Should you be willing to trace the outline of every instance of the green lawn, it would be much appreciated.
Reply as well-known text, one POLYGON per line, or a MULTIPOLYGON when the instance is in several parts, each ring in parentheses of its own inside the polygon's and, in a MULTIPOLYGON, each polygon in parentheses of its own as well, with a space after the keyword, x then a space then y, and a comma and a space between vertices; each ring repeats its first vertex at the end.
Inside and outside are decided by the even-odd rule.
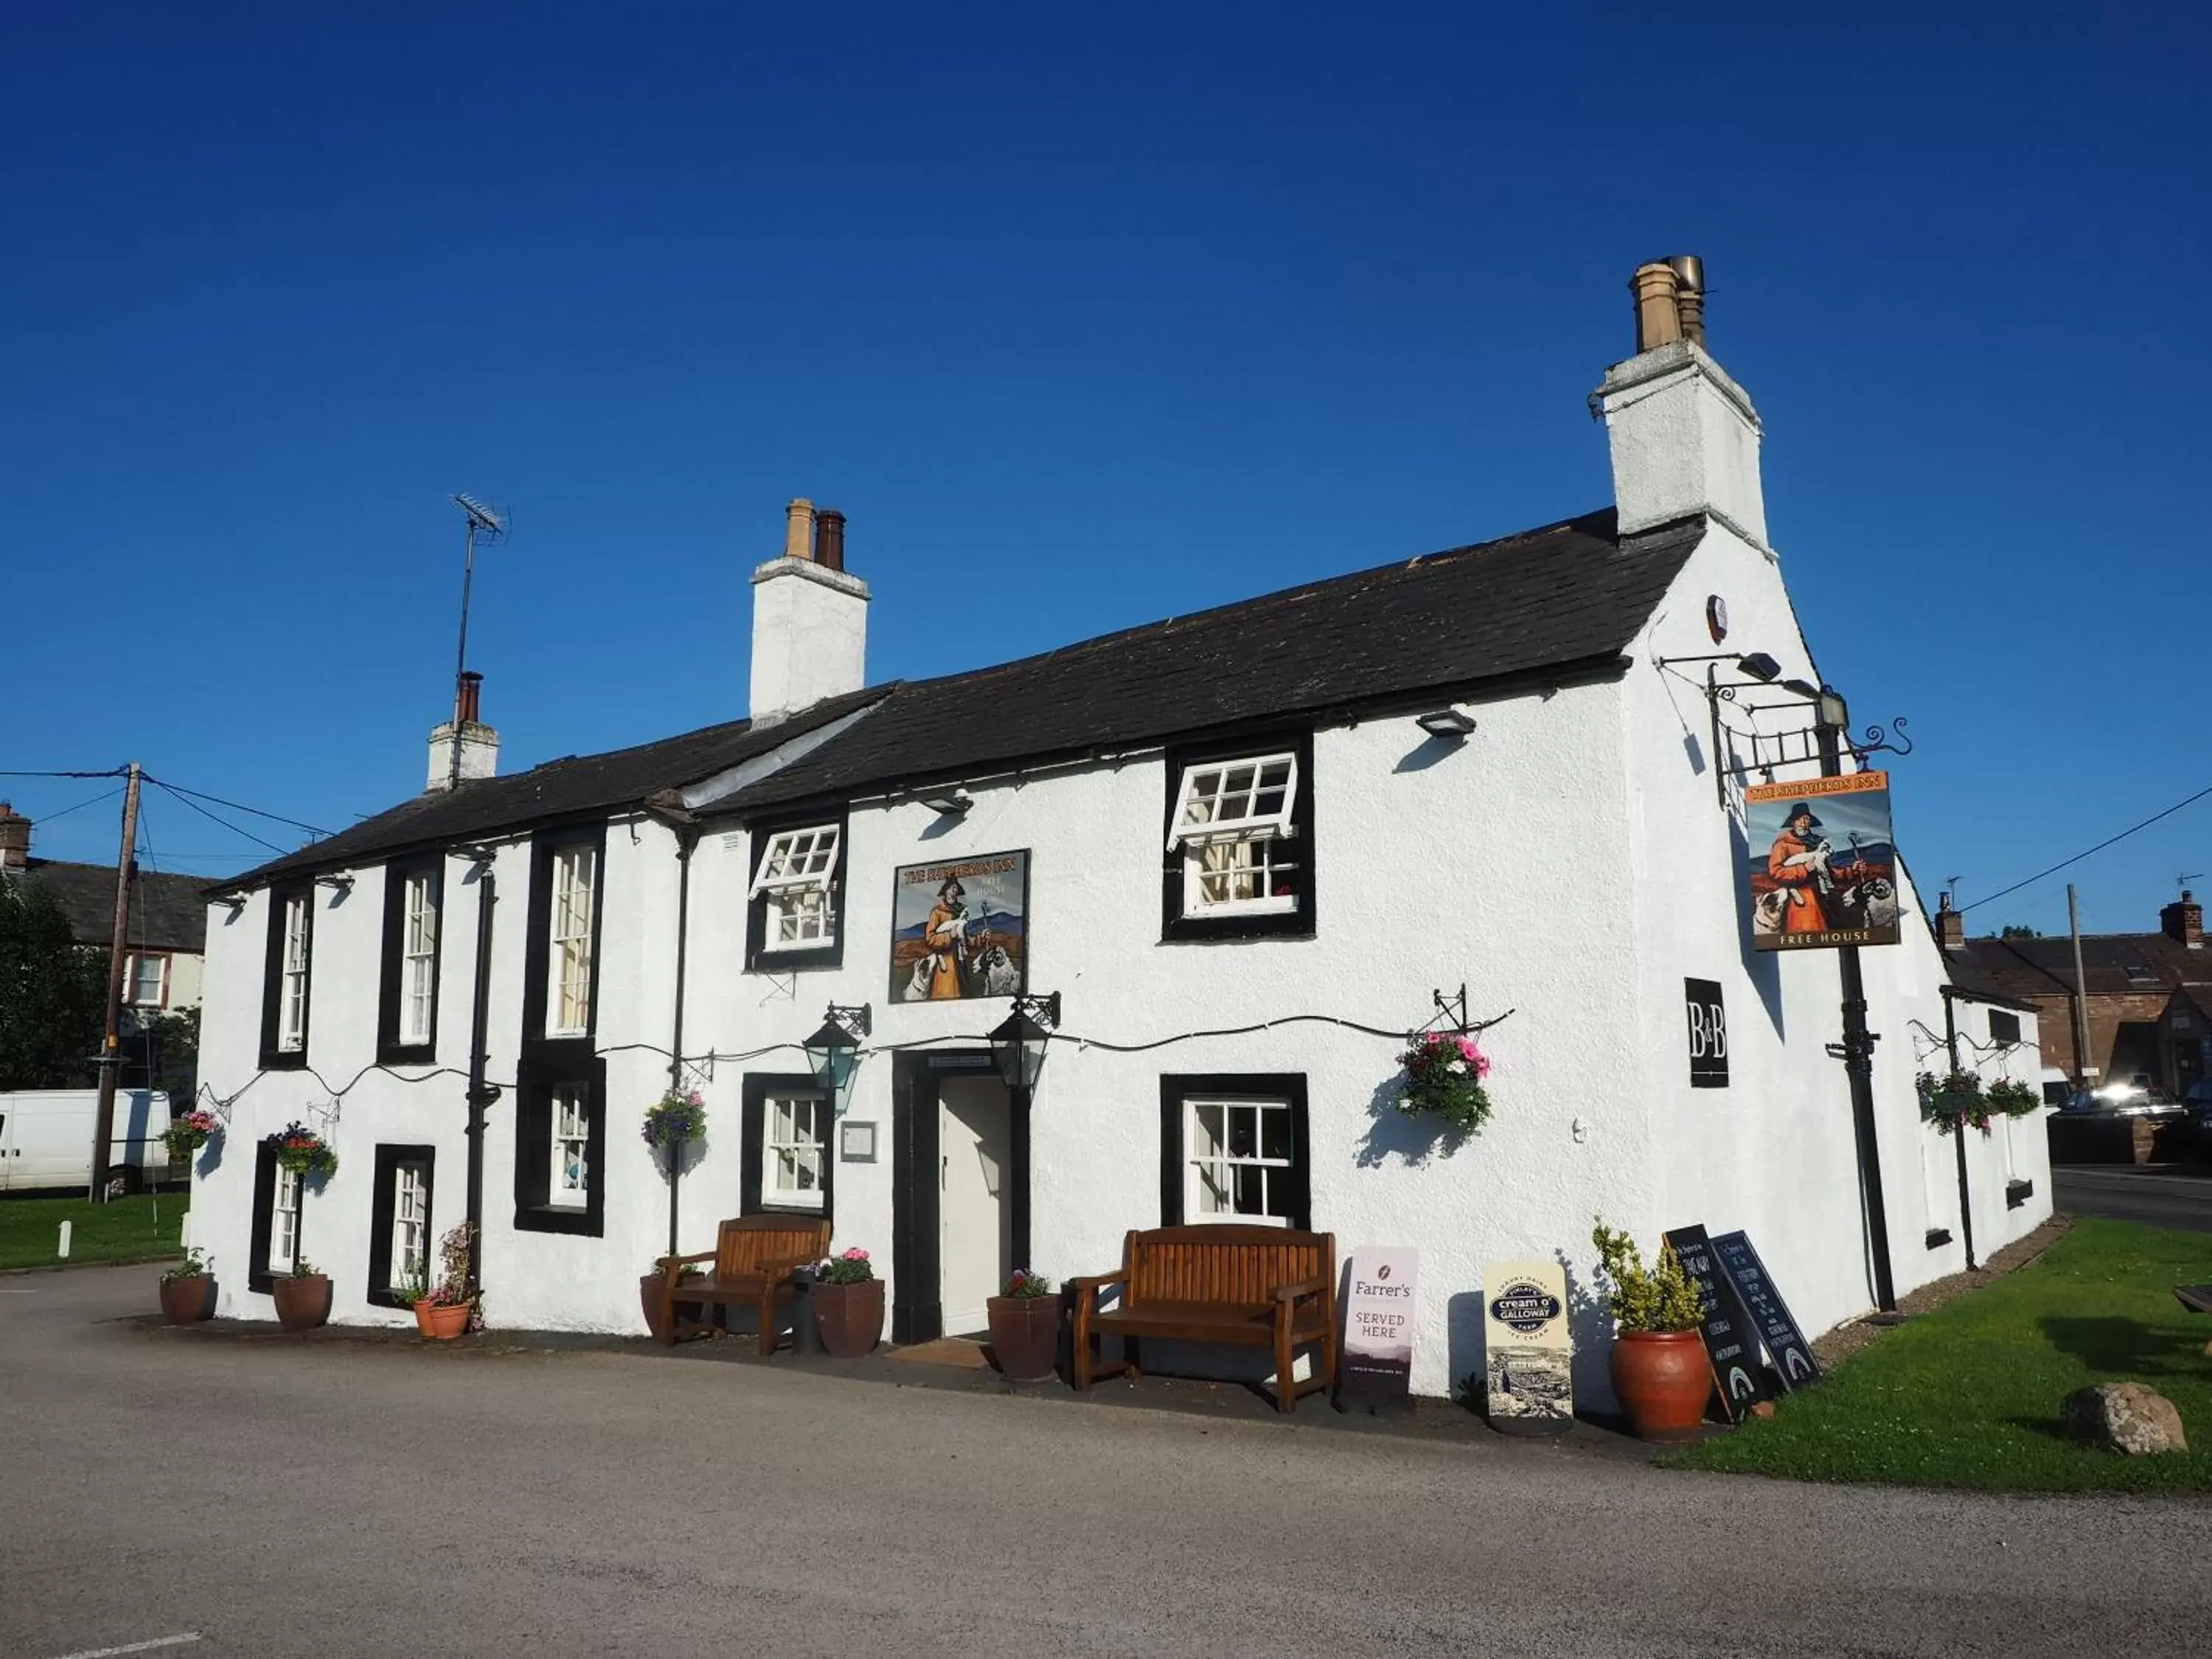
POLYGON ((70 1264, 178 1254, 186 1199, 182 1191, 158 1195, 139 1195, 94 1206, 82 1198, 0 1198, 0 1269, 60 1265, 56 1251, 60 1224, 66 1219, 73 1223, 70 1264))
POLYGON ((2212 1236, 2085 1218, 2056 1243, 2042 1260, 1892 1331, 1809 1390, 1783 1401, 1775 1418, 1664 1455, 1666 1465, 1818 1480, 1881 1482, 1999 1490, 2205 1491, 2212 1486, 2212 1319, 2186 1312, 2170 1294, 2172 1285, 2212 1281, 2212 1236), (2094 1382, 2142 1381, 2174 1401, 2192 1449, 2185 1455, 2138 1458, 2097 1451, 2063 1437, 2057 1410, 2066 1394, 2094 1382))

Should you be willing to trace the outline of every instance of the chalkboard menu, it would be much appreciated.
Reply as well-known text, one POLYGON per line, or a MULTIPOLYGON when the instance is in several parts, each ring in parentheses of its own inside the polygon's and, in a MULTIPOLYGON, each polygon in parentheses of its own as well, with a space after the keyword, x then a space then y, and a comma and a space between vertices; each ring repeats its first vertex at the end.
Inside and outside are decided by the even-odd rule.
POLYGON ((1663 1235, 1700 1289, 1705 1313, 1701 1333, 1724 1407, 1730 1421, 1740 1420, 1751 1407, 1768 1397, 1756 1326, 1728 1277, 1721 1271, 1703 1225, 1671 1230, 1663 1235))
POLYGON ((1711 1253, 1751 1316, 1752 1325, 1771 1357, 1783 1389, 1789 1391, 1819 1379, 1820 1371, 1810 1346, 1744 1231, 1737 1231, 1711 1240, 1711 1253))

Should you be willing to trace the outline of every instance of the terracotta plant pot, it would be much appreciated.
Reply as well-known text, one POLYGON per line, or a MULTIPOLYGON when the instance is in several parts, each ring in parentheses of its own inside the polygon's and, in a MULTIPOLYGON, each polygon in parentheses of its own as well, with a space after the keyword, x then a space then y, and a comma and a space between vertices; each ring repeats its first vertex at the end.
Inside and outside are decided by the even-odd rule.
POLYGON ((992 1297, 987 1302, 988 1329, 992 1350, 1000 1372, 1010 1380, 1035 1381, 1052 1377, 1056 1369, 1061 1318, 1060 1299, 1055 1293, 1032 1297, 992 1297))
POLYGON ((1613 1386, 1635 1432, 1642 1439, 1664 1439, 1692 1434, 1700 1425, 1714 1384, 1702 1337, 1698 1330, 1674 1332, 1623 1332, 1617 1338, 1610 1360, 1613 1386))
POLYGON ((465 1334, 468 1327, 471 1309, 468 1303, 441 1306, 425 1298, 413 1305, 420 1333, 426 1340, 452 1340, 465 1334))
POLYGON ((168 1323, 179 1325, 203 1321, 209 1317, 212 1302, 213 1280, 209 1275, 198 1274, 189 1277, 167 1280, 159 1285, 162 1314, 168 1323))
POLYGON ((641 1308, 653 1340, 664 1343, 670 1341, 670 1326, 679 1317, 696 1320, 701 1313, 698 1303, 686 1303, 680 1293, 672 1299, 665 1292, 663 1274, 656 1273, 641 1276, 640 1282, 641 1308), (689 1314, 678 1315, 678 1307, 688 1307, 689 1314))
POLYGON ((329 1277, 320 1274, 298 1276, 287 1274, 273 1279, 271 1291, 279 1323, 286 1329, 309 1330, 323 1325, 328 1317, 332 1293, 329 1277))
POLYGON ((884 1323, 884 1285, 879 1279, 847 1284, 817 1282, 811 1295, 823 1351, 838 1358, 857 1358, 871 1353, 880 1340, 884 1323))

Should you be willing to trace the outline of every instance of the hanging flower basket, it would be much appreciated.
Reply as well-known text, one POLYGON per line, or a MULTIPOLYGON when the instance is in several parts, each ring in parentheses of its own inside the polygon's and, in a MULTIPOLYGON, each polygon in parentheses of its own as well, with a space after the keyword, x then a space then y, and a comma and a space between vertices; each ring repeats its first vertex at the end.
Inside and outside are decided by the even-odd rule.
POLYGON ((276 1138, 275 1158, 280 1166, 302 1176, 319 1176, 326 1179, 335 1175, 339 1165, 337 1155, 319 1134, 295 1121, 286 1127, 276 1138))
POLYGON ((1487 1121, 1493 1107, 1481 1083, 1491 1069, 1491 1060, 1481 1053, 1472 1036, 1437 1031, 1414 1036, 1399 1058, 1407 1073, 1407 1084, 1397 1104, 1407 1115, 1439 1116, 1463 1133, 1477 1133, 1487 1121))
POLYGON ((2006 1077, 1988 1085, 1984 1097, 1990 1109, 2009 1118, 2025 1117, 2040 1109, 2044 1103, 2036 1091, 2025 1083, 2006 1077))
POLYGON ((642 1138, 647 1146, 658 1149, 677 1146, 687 1141, 703 1140, 706 1133, 707 1121, 702 1096, 696 1091, 681 1092, 671 1090, 643 1115, 642 1138))
POLYGON ((1984 1095, 1978 1078, 1968 1072, 1956 1071, 1941 1075, 1923 1072, 1915 1079, 1923 1119, 1946 1135, 1958 1131, 1961 1124, 1969 1124, 1986 1134, 1990 1132, 1992 1110, 2003 1111, 2002 1106, 1996 1106, 1984 1095))
POLYGON ((192 1109, 172 1120, 162 1134, 172 1164, 186 1163, 222 1128, 220 1121, 213 1112, 204 1109, 192 1109))

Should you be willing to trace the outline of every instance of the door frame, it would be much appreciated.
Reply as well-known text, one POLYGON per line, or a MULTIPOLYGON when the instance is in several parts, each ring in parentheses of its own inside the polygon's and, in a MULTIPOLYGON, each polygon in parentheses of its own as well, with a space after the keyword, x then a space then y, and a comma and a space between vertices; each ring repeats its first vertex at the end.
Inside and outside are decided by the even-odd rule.
MULTIPOLYGON (((942 1337, 939 1157, 940 1082, 946 1077, 987 1075, 1004 1086, 988 1047, 899 1052, 894 1054, 891 1139, 892 1187, 892 1278, 891 1340, 896 1344, 916 1343, 942 1337)), ((1008 1087, 1008 1147, 1002 1200, 1008 1207, 1008 1229, 1013 1267, 1027 1266, 1030 1243, 1030 1090, 1008 1087)))

